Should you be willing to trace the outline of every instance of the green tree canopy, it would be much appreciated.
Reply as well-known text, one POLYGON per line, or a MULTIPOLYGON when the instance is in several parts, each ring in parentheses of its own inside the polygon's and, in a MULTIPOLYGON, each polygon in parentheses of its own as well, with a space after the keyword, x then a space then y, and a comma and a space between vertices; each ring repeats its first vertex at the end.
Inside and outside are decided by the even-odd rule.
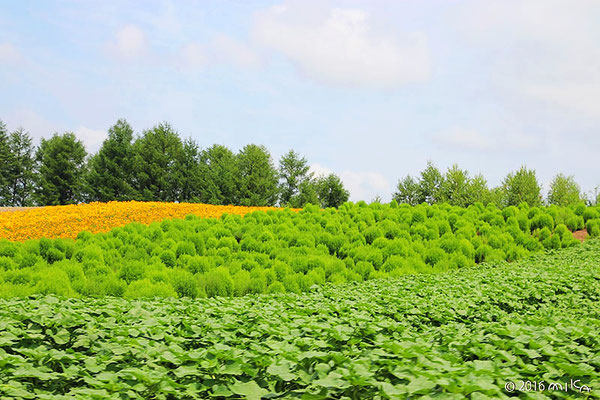
POLYGON ((349 192, 345 188, 340 178, 332 173, 328 175, 317 178, 317 191, 320 203, 323 208, 334 207, 338 207, 349 200, 349 192))
POLYGON ((84 163, 87 154, 83 143, 72 133, 68 132, 61 135, 56 133, 49 139, 42 139, 36 154, 37 172, 37 185, 35 195, 38 205, 61 205, 77 203, 83 199, 84 178, 85 174, 84 163))
POLYGON ((306 204, 318 201, 316 193, 316 189, 312 181, 314 173, 309 172, 310 168, 306 159, 291 149, 287 154, 283 155, 279 163, 280 189, 280 205, 284 206, 288 205, 297 208, 301 208, 306 204))
POLYGON ((469 191, 471 180, 467 171, 459 168, 457 164, 453 164, 446 172, 440 184, 439 196, 439 200, 443 202, 448 202, 449 204, 458 206, 465 207, 472 203, 469 191))
POLYGON ((481 202, 482 204, 486 205, 494 202, 493 196, 489 188, 486 180, 482 174, 479 174, 470 179, 467 190, 469 202, 469 204, 473 204, 477 202, 481 202))
POLYGON ((536 176, 535 170, 530 170, 525 167, 527 166, 522 166, 518 171, 509 173, 504 180, 502 185, 504 193, 504 206, 518 205, 523 202, 527 203, 531 206, 539 206, 541 203, 541 188, 536 176))
POLYGON ((418 203, 423 203, 434 204, 442 201, 442 186, 444 178, 438 168, 434 165, 432 161, 428 161, 427 166, 421 173, 421 177, 419 187, 419 199, 418 203))
POLYGON ((120 118, 116 124, 109 128, 108 137, 103 143, 99 151, 89 161, 89 170, 86 179, 88 196, 91 201, 100 201, 104 202, 113 200, 124 201, 137 198, 132 185, 132 177, 134 161, 133 142, 133 130, 126 120, 120 118))
POLYGON ((181 188, 179 201, 194 202, 199 202, 201 197, 202 189, 202 177, 200 159, 200 150, 196 142, 190 138, 187 138, 183 143, 182 156, 178 166, 181 173, 181 188))
POLYGON ((10 159, 9 140, 8 135, 5 124, 0 120, 0 206, 8 205, 10 195, 8 189, 8 168, 10 164, 10 159))
POLYGON ((246 206, 275 206, 278 196, 278 173, 274 166, 269 151, 263 146, 251 144, 244 147, 237 156, 238 173, 237 177, 238 197, 238 204, 246 206))
POLYGON ((575 181, 573 176, 566 176, 561 173, 554 177, 550 185, 550 188, 548 196, 548 203, 560 206, 566 206, 577 203, 581 201, 581 190, 579 185, 575 181))
POLYGON ((236 187, 237 165, 235 154, 228 148, 222 145, 216 144, 200 152, 200 176, 202 189, 200 195, 200 199, 203 203, 221 205, 236 204, 237 200, 236 198, 237 192, 236 187))
POLYGON ((420 188, 419 183, 414 180, 410 175, 408 175, 399 181, 397 187, 396 191, 393 195, 393 199, 395 199, 399 204, 403 203, 411 205, 415 205, 419 204, 420 196, 420 188))
POLYGON ((35 173, 34 156, 34 149, 30 135, 22 129, 18 129, 10 134, 8 139, 9 153, 9 159, 6 168, 6 177, 5 175, 6 187, 6 205, 13 206, 29 206, 33 205, 32 193, 33 193, 35 173))
POLYGON ((175 201, 179 199, 181 187, 181 172, 179 168, 183 154, 183 145, 179 136, 168 123, 162 123, 144 132, 142 136, 134 142, 134 188, 138 193, 139 199, 146 201, 175 201))

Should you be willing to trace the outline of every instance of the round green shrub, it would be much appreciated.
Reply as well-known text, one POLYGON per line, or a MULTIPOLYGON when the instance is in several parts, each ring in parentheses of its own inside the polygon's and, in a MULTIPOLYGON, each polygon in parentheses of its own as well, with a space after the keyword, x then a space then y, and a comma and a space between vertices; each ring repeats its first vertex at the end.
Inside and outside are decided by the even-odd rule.
POLYGON ((596 237, 600 236, 600 219, 592 219, 587 221, 586 225, 586 229, 590 237, 596 237))
POLYGON ((139 261, 129 261, 121 266, 118 272, 117 276, 128 284, 130 284, 135 281, 143 278, 145 271, 145 266, 143 262, 139 261))
POLYGON ((171 274, 171 285, 179 297, 184 297, 195 298, 199 296, 199 292, 198 285, 196 281, 191 273, 185 270, 179 269, 174 269, 171 274))
POLYGON ((204 284, 205 292, 208 297, 223 296, 232 296, 234 289, 233 281, 226 268, 224 267, 218 267, 211 270, 204 274, 204 284))
POLYGON ((195 256, 196 254, 196 248, 193 242, 184 241, 178 243, 176 249, 175 254, 177 259, 183 255, 195 256))
POLYGON ((164 250, 160 255, 160 259, 164 265, 170 268, 174 267, 176 263, 176 256, 174 252, 170 250, 164 250))

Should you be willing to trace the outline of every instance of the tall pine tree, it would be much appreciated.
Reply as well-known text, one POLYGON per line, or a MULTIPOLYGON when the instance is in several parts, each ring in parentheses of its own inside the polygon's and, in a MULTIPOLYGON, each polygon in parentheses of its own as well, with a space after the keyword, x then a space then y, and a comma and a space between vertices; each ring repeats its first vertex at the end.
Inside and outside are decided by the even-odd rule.
POLYGON ((34 147, 30 135, 22 129, 18 129, 10 134, 8 142, 9 148, 9 160, 7 166, 7 171, 6 178, 8 194, 8 205, 13 206, 29 206, 33 205, 33 194, 35 173, 34 170, 34 147))
POLYGON ((91 157, 89 161, 89 169, 86 179, 88 196, 91 201, 98 201, 105 202, 114 200, 123 201, 135 199, 136 195, 132 185, 133 159, 133 130, 125 119, 119 119, 116 124, 111 127, 108 132, 108 137, 103 143, 98 153, 91 157))
POLYGON ((43 139, 36 153, 37 171, 37 185, 35 193, 37 205, 61 205, 77 203, 83 200, 84 179, 85 175, 84 162, 87 154, 83 143, 72 133, 67 132, 61 135, 56 133, 49 140, 43 139))

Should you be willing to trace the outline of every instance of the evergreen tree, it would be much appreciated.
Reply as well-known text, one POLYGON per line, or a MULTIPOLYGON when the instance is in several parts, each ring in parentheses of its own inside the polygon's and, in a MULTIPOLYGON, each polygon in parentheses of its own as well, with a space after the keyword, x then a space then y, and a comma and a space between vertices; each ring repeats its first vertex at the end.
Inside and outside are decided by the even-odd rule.
POLYGON ((31 206, 33 203, 33 193, 35 173, 34 172, 34 149, 30 135, 22 129, 18 129, 10 134, 8 142, 9 146, 9 160, 7 166, 6 176, 8 199, 7 205, 12 206, 31 206))
POLYGON ((290 150, 287 154, 283 155, 279 163, 280 189, 280 205, 284 206, 289 205, 293 207, 302 207, 311 196, 305 190, 310 190, 311 185, 309 184, 313 177, 313 174, 309 172, 310 168, 305 158, 292 150, 290 150), (301 193, 301 187, 304 188, 305 193, 301 193))
POLYGON ((10 159, 9 140, 8 135, 5 124, 0 120, 0 206, 5 206, 9 204, 9 198, 10 196, 8 187, 9 183, 7 179, 8 174, 8 170, 10 163, 10 159))
POLYGON ((132 186, 132 177, 134 157, 133 148, 133 130, 126 120, 120 118, 115 125, 108 129, 108 137, 103 143, 98 153, 91 157, 89 161, 89 171, 86 177, 87 189, 89 200, 105 202, 114 200, 121 201, 131 200, 136 198, 135 192, 132 186))
POLYGON ((235 180, 237 175, 237 166, 235 154, 231 150, 224 146, 215 144, 209 148, 201 151, 199 170, 201 188, 200 199, 202 203, 222 205, 237 204, 236 197, 237 193, 235 180))
POLYGON ((319 205, 320 201, 318 195, 318 187, 317 182, 313 179, 307 179, 300 182, 298 190, 298 194, 292 197, 290 204, 291 208, 302 208, 309 204, 319 205))
POLYGON ((61 205, 77 203, 83 199, 84 178, 85 174, 84 167, 85 158, 87 153, 83 144, 74 134, 69 132, 61 135, 56 133, 49 140, 43 139, 36 153, 37 172, 37 182, 35 194, 37 205, 61 205))
POLYGON ((326 176, 321 177, 317 179, 317 192, 322 208, 334 207, 336 208, 349 200, 349 192, 344 187, 343 183, 339 177, 333 173, 326 176))
POLYGON ((196 142, 190 138, 185 140, 183 144, 182 156, 177 168, 179 169, 181 177, 181 189, 179 201, 184 202, 199 202, 202 194, 202 177, 200 159, 200 150, 196 142))
POLYGON ((238 174, 237 178, 238 198, 238 204, 246 206, 275 206, 278 196, 278 173, 274 166, 269 151, 263 146, 251 144, 246 146, 238 153, 237 158, 238 174))
POLYGON ((178 167, 181 162, 183 154, 183 145, 181 139, 168 123, 162 123, 144 132, 142 136, 134 142, 134 170, 133 185, 138 194, 138 199, 146 201, 165 201, 170 202, 178 200, 180 197, 182 176, 181 171, 178 167))

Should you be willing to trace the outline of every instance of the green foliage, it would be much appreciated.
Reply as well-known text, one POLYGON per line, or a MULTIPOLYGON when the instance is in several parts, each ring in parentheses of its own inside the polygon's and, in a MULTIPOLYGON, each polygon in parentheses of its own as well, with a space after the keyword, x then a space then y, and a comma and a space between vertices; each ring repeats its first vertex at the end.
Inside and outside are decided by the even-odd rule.
POLYGON ((161 282, 154 283, 147 279, 133 281, 126 290, 123 297, 129 299, 152 298, 161 297, 159 298, 177 297, 177 294, 171 285, 161 282))
POLYGON ((327 208, 331 207, 336 208, 349 200, 349 193, 345 188, 340 178, 334 174, 328 174, 330 175, 318 177, 316 183, 317 193, 320 203, 323 208, 327 208))
POLYGON ((419 203, 435 204, 441 202, 443 198, 441 189, 444 179, 442 174, 432 161, 428 161, 427 166, 421 173, 418 194, 419 192, 419 203))
POLYGON ((237 156, 237 170, 238 174, 236 178, 238 193, 237 197, 239 205, 250 206, 274 206, 278 198, 278 174, 273 164, 270 153, 265 147, 252 144, 244 147, 237 156))
POLYGON ((300 208, 309 203, 316 204, 317 199, 316 192, 312 183, 313 174, 309 172, 310 168, 306 159, 291 149, 289 152, 282 156, 279 162, 279 177, 280 181, 279 192, 280 193, 279 204, 283 206, 290 205, 291 207, 300 208), (311 196, 306 192, 312 188, 311 196))
POLYGON ((133 149, 134 154, 133 163, 133 187, 137 194, 139 200, 152 201, 175 201, 180 199, 180 191, 183 171, 180 167, 183 157, 183 145, 179 136, 168 123, 162 123, 146 131, 134 142, 133 149))
POLYGON ((33 205, 33 200, 32 196, 34 185, 35 172, 34 167, 34 150, 31 138, 29 134, 21 129, 19 129, 6 136, 1 120, 0 122, 0 206, 29 206, 33 205))
MULTIPOLYGON (((420 398, 509 398, 504 382, 530 381, 548 388, 550 383, 568 384, 570 389, 531 394, 562 398, 593 395, 600 382, 597 365, 598 339, 597 331, 600 289, 598 274, 600 251, 599 241, 591 241, 581 246, 519 262, 475 269, 467 268, 442 274, 419 274, 392 279, 327 286, 299 295, 281 292, 287 283, 275 282, 268 287, 269 295, 253 295, 243 298, 175 299, 176 293, 163 283, 153 283, 148 279, 132 282, 125 297, 159 297, 142 301, 113 298, 93 299, 63 299, 52 296, 0 300, 0 350, 2 369, 0 376, 0 398, 118 398, 125 396, 135 398, 309 398, 331 399, 420 398), (591 389, 591 393, 579 393, 569 384, 574 377, 591 389)), ((27 287, 5 281, 0 280, 0 296, 11 286, 24 295, 27 287)), ((298 288, 310 281, 295 275, 292 280, 298 288)), ((67 273, 52 268, 57 278, 67 279, 67 273)), ((335 273, 335 280, 347 280, 347 275, 335 273)), ((409 266, 397 274, 409 273, 409 266)))
POLYGON ((8 205, 9 200, 10 196, 8 192, 8 184, 9 186, 8 176, 9 174, 8 169, 11 163, 11 151, 10 153, 8 134, 6 129, 6 125, 0 120, 0 206, 8 205))
POLYGON ((50 139, 42 139, 39 147, 36 152, 37 173, 36 177, 37 181, 35 196, 37 205, 59 205, 72 204, 82 200, 85 172, 84 161, 87 154, 83 143, 77 139, 73 133, 66 133, 62 135, 56 134, 50 139))
POLYGON ((587 221, 586 225, 586 229, 588 233, 591 237, 596 237, 600 236, 600 219, 591 219, 587 221))
POLYGON ((133 130, 126 120, 120 118, 116 124, 109 128, 108 137, 103 143, 99 151, 88 161, 88 172, 86 178, 88 197, 90 201, 98 201, 105 202, 113 200, 126 201, 137 197, 133 188, 133 170, 134 154, 132 141, 133 137, 133 130))
POLYGON ((399 181, 397 187, 396 191, 393 195, 393 199, 398 203, 402 204, 417 205, 420 199, 419 190, 419 185, 409 174, 406 177, 399 181))
MULTIPOLYGON (((421 273, 437 273, 485 262, 514 261, 544 249, 556 249, 577 245, 570 232, 583 226, 584 216, 588 218, 586 227, 592 236, 598 236, 597 208, 559 207, 530 207, 526 204, 500 209, 489 203, 485 208, 481 203, 464 208, 444 204, 431 206, 422 204, 416 206, 359 202, 346 203, 337 209, 323 209, 310 205, 300 212, 286 210, 250 213, 243 218, 226 214, 218 219, 188 218, 161 221, 148 226, 133 223, 104 234, 81 233, 76 240, 42 239, 19 243, 0 241, 0 271, 19 271, 30 277, 57 266, 77 276, 70 284, 72 295, 97 297, 108 295, 136 297, 135 288, 151 294, 198 297, 238 296, 284 290, 299 293, 327 283, 340 283, 421 273)), ((21 293, 26 297, 36 292, 37 281, 30 279, 23 282, 21 287, 11 289, 11 296, 21 293)))
POLYGON ((221 145, 214 145, 200 152, 200 165, 201 187, 200 200, 205 203, 212 204, 220 204, 224 205, 237 204, 237 199, 236 184, 235 180, 238 173, 236 159, 234 153, 226 147, 221 145))
POLYGON ((550 190, 548 196, 548 203, 560 206, 566 206, 576 204, 581 201, 581 190, 579 186, 575 181, 573 176, 566 176, 562 174, 559 174, 555 176, 550 184, 550 190))
POLYGON ((502 186, 504 194, 504 199, 503 204, 509 206, 515 206, 525 202, 530 206, 537 206, 541 204, 541 188, 539 184, 534 170, 529 170, 523 165, 518 171, 509 173, 503 182, 502 186))

